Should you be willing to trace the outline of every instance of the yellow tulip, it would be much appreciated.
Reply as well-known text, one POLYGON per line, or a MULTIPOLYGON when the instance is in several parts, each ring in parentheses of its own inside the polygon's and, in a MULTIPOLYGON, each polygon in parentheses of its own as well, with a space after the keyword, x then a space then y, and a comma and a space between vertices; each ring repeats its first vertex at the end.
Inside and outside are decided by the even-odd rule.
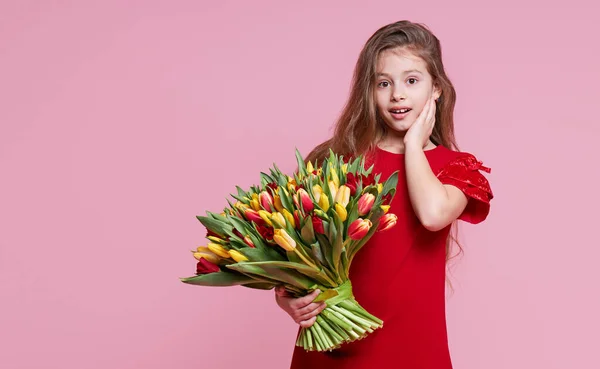
POLYGON ((337 194, 338 188, 332 180, 331 179, 328 183, 329 189, 333 200, 334 199, 335 199, 337 194))
POLYGON ((259 210, 258 213, 261 218, 270 226, 272 227, 272 223, 270 219, 270 213, 264 210, 259 210))
POLYGON ((287 233, 284 229, 275 229, 273 238, 276 243, 280 246, 287 251, 293 251, 296 247, 296 243, 287 233))
POLYGON ((336 169, 330 163, 330 171, 331 179, 338 188, 340 184, 338 175, 336 169))
POLYGON ((338 190, 335 198, 335 202, 340 204, 345 207, 348 205, 350 196, 350 188, 344 185, 341 185, 338 190))
POLYGON ((282 214, 283 212, 283 215, 292 228, 295 228, 295 221, 293 216, 287 209, 283 209, 282 214))
POLYGON ((377 184, 377 187, 378 193, 381 193, 383 189, 383 185, 384 184, 381 183, 377 184))
POLYGON ((250 201, 250 205, 253 210, 257 211, 261 210, 261 208, 258 199, 253 199, 250 201))
POLYGON ((347 212, 346 208, 338 203, 336 203, 335 206, 335 210, 342 222, 346 220, 347 218, 347 212))
POLYGON ((347 174, 347 169, 348 165, 349 164, 345 163, 341 166, 342 172, 343 174, 347 174))
POLYGON ((203 258, 210 262, 216 265, 219 261, 219 257, 211 252, 194 252, 193 255, 195 259, 199 260, 203 258))
POLYGON ((329 200, 327 195, 323 194, 318 202, 319 206, 326 212, 329 208, 329 200))
POLYGON ((234 260, 239 263, 239 262, 248 261, 248 260, 243 254, 236 250, 233 250, 233 249, 229 251, 229 253, 234 260))
POLYGON ((274 197, 274 206, 277 211, 281 212, 285 209, 284 208, 282 204, 280 196, 276 195, 274 197))
POLYGON ((310 174, 314 171, 314 168, 311 162, 309 160, 308 163, 306 166, 306 169, 309 175, 310 174))
POLYGON ((207 248, 215 254, 221 257, 225 258, 229 258, 230 256, 228 250, 224 249, 221 245, 214 243, 208 243, 207 248))
POLYGON ((315 199, 315 202, 319 203, 320 198, 323 193, 323 190, 320 185, 316 184, 317 185, 313 185, 313 187, 312 192, 315 199))
POLYGON ((381 205, 380 207, 384 212, 385 215, 389 210, 390 208, 390 205, 381 205))
POLYGON ((286 224, 286 220, 284 216, 280 213, 278 212, 276 212, 271 215, 271 220, 281 227, 281 228, 285 228, 286 224))

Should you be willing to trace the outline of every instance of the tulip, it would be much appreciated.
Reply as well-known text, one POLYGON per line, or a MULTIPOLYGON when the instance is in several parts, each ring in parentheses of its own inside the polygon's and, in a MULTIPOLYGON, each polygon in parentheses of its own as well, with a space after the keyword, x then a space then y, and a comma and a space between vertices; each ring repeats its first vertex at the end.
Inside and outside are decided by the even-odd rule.
POLYGON ((229 258, 230 256, 228 250, 224 249, 220 244, 212 243, 208 243, 207 248, 215 254, 221 257, 225 258, 229 258))
POLYGON ((348 165, 349 164, 345 163, 341 166, 342 172, 345 175, 347 173, 347 169, 348 165))
POLYGON ((324 220, 329 220, 329 218, 327 214, 323 211, 318 209, 317 208, 314 212, 315 215, 324 220))
POLYGON ((254 248, 255 248, 255 246, 250 237, 249 236, 245 236, 243 239, 244 241, 249 247, 254 248))
POLYGON ((336 203, 335 206, 335 210, 338 216, 342 222, 346 220, 347 218, 347 212, 346 208, 341 205, 336 203))
POLYGON ((229 251, 229 253, 234 260, 239 263, 239 262, 248 261, 248 257, 247 259, 243 254, 236 250, 233 250, 233 249, 229 251))
POLYGON ((263 238, 267 241, 271 243, 273 242, 273 228, 264 226, 262 225, 257 225, 257 230, 261 236, 263 238))
POLYGON ((378 193, 381 193, 383 189, 383 185, 382 183, 378 183, 377 186, 378 193))
POLYGON ((338 188, 332 180, 331 179, 328 183, 328 184, 332 199, 335 199, 337 194, 338 188))
POLYGON ((309 174, 313 172, 314 170, 314 168, 311 162, 309 160, 308 163, 306 166, 306 170, 309 174))
POLYGON ((333 166, 333 164, 330 164, 330 171, 331 179, 338 188, 340 184, 338 175, 336 170, 333 166))
POLYGON ((335 198, 335 202, 340 204, 345 207, 348 205, 350 196, 350 190, 347 186, 343 185, 341 186, 340 186, 338 190, 335 198))
POLYGON ((356 240, 363 239, 369 231, 372 225, 371 221, 368 219, 363 219, 359 218, 350 224, 348 230, 348 234, 351 239, 356 240))
POLYGON ((350 192, 351 196, 354 196, 356 194, 357 186, 358 185, 356 177, 352 174, 354 173, 348 173, 346 179, 347 177, 345 185, 350 188, 350 192))
POLYGON ((219 257, 213 253, 209 251, 210 252, 197 252, 193 253, 193 255, 195 259, 199 260, 203 258, 210 262, 214 264, 217 264, 219 260, 219 257))
POLYGON ((294 217, 287 209, 283 209, 282 213, 285 218, 292 228, 295 228, 295 221, 294 217))
POLYGON ((284 208, 282 204, 280 196, 276 195, 274 197, 274 206, 277 211, 282 212, 284 208))
POLYGON ((370 193, 365 193, 359 198, 358 203, 358 212, 359 216, 362 216, 368 214, 371 210, 376 199, 374 195, 370 193))
POLYGON ((328 196, 324 194, 323 193, 318 202, 319 208, 320 206, 322 210, 326 212, 329 208, 330 207, 329 200, 328 196))
POLYGON ((314 230, 314 232, 321 234, 325 234, 323 222, 321 218, 314 216, 312 218, 312 223, 314 230))
POLYGON ((262 206, 265 210, 270 211, 272 210, 273 202, 273 198, 270 193, 266 191, 262 191, 259 195, 259 201, 262 206))
POLYGON ((319 203, 321 197, 323 193, 323 190, 320 185, 316 184, 318 185, 314 185, 312 191, 315 202, 319 203))
POLYGON ((284 216, 280 213, 278 212, 276 212, 271 215, 271 220, 276 223, 279 227, 284 228, 286 227, 286 220, 284 216))
POLYGON ((384 215, 380 218, 380 222, 378 227, 378 231, 384 231, 389 229, 395 226, 397 222, 398 219, 396 215, 391 213, 389 213, 384 215))
POLYGON ((381 205, 380 207, 384 212, 385 215, 389 210, 390 208, 390 205, 381 205))
POLYGON ((253 210, 257 211, 261 209, 259 199, 257 194, 252 194, 252 197, 250 201, 250 205, 253 210))
POLYGON ((196 274, 200 275, 201 274, 206 274, 218 272, 221 270, 218 266, 203 258, 202 258, 198 261, 197 265, 196 274))
POLYGON ((258 213, 261 219, 267 224, 272 227, 272 224, 270 218, 270 213, 264 210, 259 210, 258 213))
POLYGON ((250 221, 252 221, 260 225, 264 224, 265 223, 258 212, 254 210, 247 208, 244 212, 245 217, 250 221))
POLYGON ((309 195, 305 190, 301 188, 301 189, 298 190, 297 195, 299 197, 298 202, 302 202, 303 210, 307 213, 312 211, 314 207, 313 203, 309 195))
POLYGON ((275 242, 285 250, 288 251, 293 251, 296 247, 296 243, 287 233, 284 229, 275 229, 273 238, 275 242))
POLYGON ((206 237, 211 241, 222 244, 227 244, 227 241, 226 241, 219 237, 211 236, 206 237))

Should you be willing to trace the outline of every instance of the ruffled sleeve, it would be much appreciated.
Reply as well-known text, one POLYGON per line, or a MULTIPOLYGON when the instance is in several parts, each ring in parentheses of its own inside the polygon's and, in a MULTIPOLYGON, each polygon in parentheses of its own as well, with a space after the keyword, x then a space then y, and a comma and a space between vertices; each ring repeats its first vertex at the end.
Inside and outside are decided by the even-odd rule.
POLYGON ((460 189, 466 195, 469 200, 467 206, 458 219, 475 224, 482 222, 488 215, 490 208, 490 200, 494 197, 488 181, 480 171, 484 171, 490 173, 491 169, 482 165, 483 163, 470 154, 464 154, 445 165, 439 172, 437 176, 441 183, 452 185, 460 189))

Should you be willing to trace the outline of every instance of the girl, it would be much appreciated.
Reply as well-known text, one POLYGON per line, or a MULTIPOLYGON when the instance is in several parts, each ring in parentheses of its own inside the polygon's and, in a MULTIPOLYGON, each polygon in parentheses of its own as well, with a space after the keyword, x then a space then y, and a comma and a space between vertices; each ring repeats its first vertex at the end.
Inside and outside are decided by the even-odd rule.
MULTIPOLYGON (((376 233, 360 251, 350 270, 355 298, 367 310, 384 321, 384 326, 362 340, 349 343, 331 352, 307 352, 296 346, 292 360, 291 369, 345 368, 407 368, 452 369, 448 346, 445 316, 445 266, 448 256, 451 225, 458 219, 477 224, 487 217, 492 193, 487 180, 479 171, 490 171, 471 154, 459 152, 454 138, 453 111, 455 103, 455 90, 444 70, 439 40, 424 26, 406 21, 400 21, 381 28, 368 40, 360 54, 355 70, 349 101, 337 123, 333 137, 315 148, 305 160, 322 162, 330 149, 347 157, 364 154, 368 165, 374 163, 374 173, 381 173, 382 182, 396 170, 400 171, 398 186, 390 211, 398 216, 397 226, 385 232, 376 233)), ((275 301, 302 327, 310 327, 326 303, 312 303, 319 291, 294 300, 278 287, 275 301)))

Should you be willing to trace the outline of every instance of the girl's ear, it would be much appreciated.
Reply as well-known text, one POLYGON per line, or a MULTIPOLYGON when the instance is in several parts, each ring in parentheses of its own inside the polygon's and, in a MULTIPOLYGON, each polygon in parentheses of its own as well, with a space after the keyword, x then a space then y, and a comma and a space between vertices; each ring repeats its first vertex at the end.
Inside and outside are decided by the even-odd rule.
POLYGON ((441 96, 442 92, 440 88, 436 85, 434 85, 432 96, 433 96, 436 101, 440 96, 441 96))

